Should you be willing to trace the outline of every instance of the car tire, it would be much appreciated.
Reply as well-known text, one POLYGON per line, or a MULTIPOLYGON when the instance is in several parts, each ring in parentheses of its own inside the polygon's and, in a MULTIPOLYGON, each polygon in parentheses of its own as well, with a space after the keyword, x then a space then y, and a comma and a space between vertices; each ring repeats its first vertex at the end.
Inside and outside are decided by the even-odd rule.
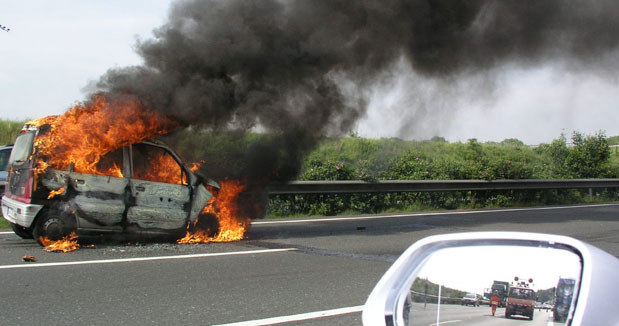
POLYGON ((12 223, 10 223, 12 229, 14 233, 18 236, 23 239, 33 239, 32 229, 30 228, 26 228, 16 224, 12 223))
POLYGON ((505 314, 505 318, 507 319, 511 318, 511 312, 506 309, 505 314))
POLYGON ((533 321, 531 320, 533 320, 534 312, 532 311, 529 316, 529 320, 533 321))
POLYGON ((49 238, 49 240, 56 241, 71 234, 76 229, 74 216, 63 213, 59 211, 50 209, 43 211, 39 217, 35 222, 35 225, 33 229, 33 236, 42 246, 41 237, 49 238))

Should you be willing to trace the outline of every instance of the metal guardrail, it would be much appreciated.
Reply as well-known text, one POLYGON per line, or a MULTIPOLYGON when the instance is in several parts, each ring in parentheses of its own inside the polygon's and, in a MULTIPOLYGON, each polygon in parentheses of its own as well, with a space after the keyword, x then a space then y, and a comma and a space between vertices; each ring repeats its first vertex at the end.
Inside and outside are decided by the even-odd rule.
POLYGON ((349 193, 374 193, 397 192, 430 192, 463 191, 502 190, 529 190, 552 189, 582 189, 605 188, 619 188, 619 179, 567 179, 545 180, 522 179, 520 180, 494 180, 490 181, 482 180, 384 180, 371 182, 361 181, 294 181, 284 184, 272 184, 267 186, 267 191, 270 195, 289 194, 326 194, 349 193))
MULTIPOLYGON (((436 303, 438 301, 439 297, 435 295, 427 294, 411 290, 411 299, 415 302, 427 302, 432 303, 432 302, 436 303)), ((458 304, 462 302, 462 299, 460 298, 445 296, 441 296, 440 299, 441 299, 441 303, 454 303, 458 304)))
MULTIPOLYGON (((438 296, 415 291, 411 290, 411 301, 416 302, 437 303, 439 298, 438 296)), ((462 298, 458 297, 445 296, 441 296, 440 299, 441 303, 450 304, 462 304, 462 298)), ((483 297, 478 297, 478 305, 489 305, 489 300, 483 297)))

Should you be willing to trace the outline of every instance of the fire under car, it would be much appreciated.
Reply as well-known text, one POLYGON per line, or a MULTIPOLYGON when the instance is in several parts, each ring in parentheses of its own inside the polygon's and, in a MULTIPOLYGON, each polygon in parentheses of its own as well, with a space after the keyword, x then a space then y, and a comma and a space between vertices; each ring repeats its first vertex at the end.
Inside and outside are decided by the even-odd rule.
POLYGON ((130 234, 162 234, 176 236, 184 234, 200 215, 202 210, 213 196, 211 191, 220 188, 216 182, 190 170, 175 152, 159 140, 147 140, 118 148, 94 159, 93 172, 75 172, 73 163, 61 170, 46 165, 46 158, 39 153, 37 140, 40 128, 26 125, 16 140, 9 161, 9 172, 8 181, 2 201, 3 217, 9 221, 14 232, 22 238, 35 238, 40 244, 42 237, 55 241, 72 233, 91 233, 118 232, 130 234))

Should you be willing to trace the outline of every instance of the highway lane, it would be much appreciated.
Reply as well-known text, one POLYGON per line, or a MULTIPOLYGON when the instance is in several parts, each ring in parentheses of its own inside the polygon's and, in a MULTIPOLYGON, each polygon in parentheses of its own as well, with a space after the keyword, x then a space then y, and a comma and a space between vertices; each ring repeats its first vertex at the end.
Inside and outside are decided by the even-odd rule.
MULTIPOLYGON (((549 324, 555 326, 563 325, 563 323, 555 323, 552 319, 552 312, 544 310, 536 310, 532 321, 523 316, 514 316, 508 319, 504 317, 505 308, 498 308, 494 316, 491 313, 490 307, 486 306, 474 307, 455 305, 446 305, 444 304, 440 306, 439 321, 439 325, 468 326, 515 326, 519 325, 528 326, 548 326, 549 324)), ((434 304, 427 304, 417 303, 413 305, 411 314, 415 319, 415 325, 436 325, 438 305, 434 304)))
POLYGON ((351 260, 343 262, 332 262, 325 258, 289 252, 276 252, 239 256, 220 256, 198 259, 152 261, 29 268, 1 270, 2 278, 2 319, 7 325, 30 324, 86 324, 105 325, 116 324, 207 325, 269 317, 275 315, 301 313, 333 307, 345 307, 359 304, 356 298, 364 296, 374 279, 384 268, 380 265, 351 260), (350 269, 358 272, 346 276, 347 284, 342 285, 333 284, 334 280, 341 279, 350 269), (357 288, 356 284, 368 284, 357 288))
POLYGON ((123 324, 132 325, 161 324, 173 325, 188 324, 212 325, 261 320, 280 316, 291 325, 360 325, 359 309, 376 282, 397 256, 414 241, 431 234, 472 231, 512 230, 566 234, 589 242, 615 255, 619 255, 619 204, 569 208, 453 212, 325 219, 296 219, 255 221, 248 235, 248 240, 227 244, 181 245, 170 243, 96 243, 95 249, 84 249, 68 254, 46 253, 31 240, 22 240, 11 234, 0 234, 0 324, 36 324, 59 325, 71 322, 81 324, 123 324), (38 263, 99 261, 107 259, 111 262, 60 266, 38 265, 20 261, 25 254, 36 256, 38 263), (320 318, 314 318, 327 310, 352 307, 351 312, 320 318), (28 268, 6 267, 13 265, 28 265, 28 268), (130 260, 135 257, 149 260, 130 260))

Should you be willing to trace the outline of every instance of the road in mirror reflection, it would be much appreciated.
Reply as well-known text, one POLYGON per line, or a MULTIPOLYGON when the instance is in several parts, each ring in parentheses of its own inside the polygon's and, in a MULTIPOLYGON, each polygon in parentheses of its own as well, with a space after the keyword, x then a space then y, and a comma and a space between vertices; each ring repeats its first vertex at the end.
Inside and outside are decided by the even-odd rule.
POLYGON ((406 325, 507 325, 565 325, 565 319, 574 299, 572 293, 577 293, 582 264, 579 256, 567 250, 551 248, 505 246, 474 246, 442 249, 432 254, 419 271, 407 297, 400 306, 406 325), (498 300, 499 304, 493 316, 490 303, 491 299, 498 300))

